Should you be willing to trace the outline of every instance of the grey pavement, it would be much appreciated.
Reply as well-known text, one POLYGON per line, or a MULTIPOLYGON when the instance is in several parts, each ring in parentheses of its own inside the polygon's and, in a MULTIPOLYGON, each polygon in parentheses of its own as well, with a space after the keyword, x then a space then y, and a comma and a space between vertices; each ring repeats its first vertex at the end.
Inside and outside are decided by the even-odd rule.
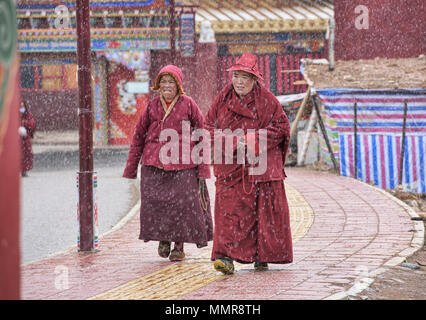
MULTIPOLYGON (((34 167, 22 181, 21 188, 21 263, 26 264, 66 250, 77 245, 78 226, 77 215, 78 192, 76 178, 79 168, 78 131, 62 132, 39 133, 33 141, 34 167)), ((127 157, 128 145, 119 147, 94 147, 94 170, 97 174, 98 182, 96 191, 99 220, 99 235, 105 234, 123 218, 137 202, 138 195, 137 188, 137 181, 125 179, 121 177, 127 157)))

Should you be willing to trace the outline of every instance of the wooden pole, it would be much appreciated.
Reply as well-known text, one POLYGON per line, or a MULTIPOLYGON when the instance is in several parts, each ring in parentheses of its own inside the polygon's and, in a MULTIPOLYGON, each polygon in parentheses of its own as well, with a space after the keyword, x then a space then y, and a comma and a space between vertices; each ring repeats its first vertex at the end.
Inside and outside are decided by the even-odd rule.
POLYGON ((314 126, 317 120, 316 111, 317 110, 313 109, 309 120, 308 127, 305 134, 304 139, 304 141, 302 149, 300 158, 298 157, 297 165, 300 166, 304 164, 306 160, 308 148, 309 146, 311 137, 313 132, 315 131, 314 126))
POLYGON ((170 0, 170 9, 169 13, 170 17, 170 36, 171 56, 171 64, 173 64, 173 66, 176 62, 176 56, 175 37, 176 37, 175 32, 175 2, 174 0, 170 0))
POLYGON ((91 83, 91 49, 89 12, 90 14, 89 0, 76 0, 77 44, 78 84, 79 106, 78 110, 79 120, 79 149, 80 171, 78 172, 79 178, 79 204, 80 226, 80 251, 87 252, 92 252, 94 248, 93 205, 93 130, 92 98, 91 83))
POLYGON ((296 116, 296 117, 292 123, 290 133, 290 139, 293 137, 296 131, 298 123, 303 113, 308 100, 310 96, 311 88, 310 86, 309 86, 305 96, 300 107, 296 116))
POLYGON ((328 137, 321 115, 318 105, 317 105, 315 97, 314 96, 312 100, 314 106, 320 127, 322 133, 327 146, 327 148, 331 157, 331 158, 335 172, 338 173, 338 168, 336 160, 334 157, 334 154, 330 143, 328 137))
POLYGON ((335 23, 334 18, 331 18, 329 21, 329 30, 328 49, 329 71, 333 71, 335 63, 333 62, 335 61, 334 56, 334 52, 335 32, 335 23))
POLYGON ((405 99, 404 102, 404 113, 403 120, 402 137, 401 154, 400 159, 399 176, 399 180, 398 182, 400 186, 402 183, 403 168, 404 160, 405 139, 406 137, 406 127, 407 107, 407 99, 405 99))
POLYGON ((358 152, 357 145, 357 104, 355 101, 354 108, 354 178, 356 179, 358 178, 357 171, 357 150, 358 152))

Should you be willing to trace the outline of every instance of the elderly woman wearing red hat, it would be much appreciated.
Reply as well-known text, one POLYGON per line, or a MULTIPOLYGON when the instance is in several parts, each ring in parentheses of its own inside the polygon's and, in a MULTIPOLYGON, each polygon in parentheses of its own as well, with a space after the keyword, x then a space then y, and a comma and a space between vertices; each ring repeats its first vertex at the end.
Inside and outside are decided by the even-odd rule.
POLYGON ((158 253, 161 257, 168 258, 172 261, 179 261, 184 259, 185 255, 183 248, 184 242, 194 243, 199 247, 207 246, 207 242, 213 239, 213 231, 209 199, 204 179, 210 178, 209 164, 197 164, 187 157, 189 161, 183 161, 184 155, 180 153, 175 161, 164 161, 161 155, 162 149, 167 143, 160 135, 170 129, 178 135, 178 150, 184 150, 181 145, 185 140, 190 142, 189 151, 193 150, 195 143, 189 139, 183 139, 182 121, 189 121, 189 130, 204 128, 204 120, 199 108, 192 98, 184 94, 182 71, 177 67, 169 64, 161 69, 155 80, 154 91, 159 91, 160 95, 152 99, 138 121, 132 141, 123 177, 132 179, 136 178, 139 161, 141 162, 140 181, 141 200, 140 215, 140 232, 139 239, 147 241, 154 240, 159 241, 158 253), (176 243, 171 251, 171 242, 176 243))
POLYGON ((242 263, 254 263, 255 270, 268 270, 268 263, 289 263, 293 261, 292 243, 289 219, 289 210, 283 180, 286 176, 284 170, 284 162, 289 143, 290 125, 282 107, 274 95, 260 84, 262 77, 258 70, 256 55, 244 54, 228 71, 232 71, 232 82, 225 87, 214 100, 206 117, 205 126, 212 136, 214 154, 214 174, 216 178, 215 212, 214 213, 215 225, 212 254, 215 269, 225 274, 232 274, 234 270, 233 260, 242 263), (226 152, 225 148, 216 147, 227 145, 219 139, 227 139, 227 133, 238 131, 245 133, 233 141, 232 156, 233 162, 217 163, 216 153, 226 152), (265 169, 255 175, 249 164, 238 162, 238 152, 241 147, 246 153, 253 152, 264 162, 265 169), (264 157, 259 157, 262 152, 264 157))

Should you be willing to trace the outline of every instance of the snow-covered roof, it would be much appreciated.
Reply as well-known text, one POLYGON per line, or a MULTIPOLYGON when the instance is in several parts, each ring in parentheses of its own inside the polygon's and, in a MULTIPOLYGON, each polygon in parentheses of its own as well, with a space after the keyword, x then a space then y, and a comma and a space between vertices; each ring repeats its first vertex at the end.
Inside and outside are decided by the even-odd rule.
POLYGON ((181 3, 188 5, 199 5, 196 15, 197 29, 198 33, 202 21, 210 21, 213 29, 216 33, 285 32, 294 31, 325 31, 328 26, 328 21, 334 14, 334 7, 331 1, 323 1, 293 0, 289 1, 269 0, 260 1, 240 0, 229 0, 225 1, 219 0, 186 0, 181 3))
MULTIPOLYGON (((196 31, 199 32, 201 23, 206 20, 211 22, 213 30, 217 33, 282 32, 325 31, 328 25, 328 21, 334 14, 333 0, 266 0, 260 1, 244 0, 175 0, 176 8, 180 6, 192 6, 196 12, 196 31)), ((90 0, 90 17, 132 17, 146 15, 148 11, 157 15, 168 15, 168 0, 152 0, 148 1, 136 0, 90 0)), ((57 18, 58 14, 55 10, 61 5, 65 5, 69 11, 71 17, 75 16, 76 0, 17 0, 17 13, 18 19, 27 18, 40 18, 47 17, 51 19, 57 18)))
MULTIPOLYGON (((245 37, 244 33, 317 32, 326 31, 328 24, 328 20, 333 14, 333 5, 331 0, 266 0, 260 1, 244 0, 175 0, 176 11, 190 9, 195 11, 196 33, 200 32, 202 21, 210 21, 215 33, 225 36, 239 34, 245 37)), ((168 8, 170 0, 90 0, 90 11, 91 37, 100 48, 93 46, 94 50, 121 49, 127 46, 126 41, 130 41, 132 48, 147 49, 168 49, 170 33, 168 8)), ((76 29, 76 0, 17 0, 18 39, 20 51, 70 51, 75 49, 76 29), (63 11, 58 11, 58 6, 62 6, 63 11)))

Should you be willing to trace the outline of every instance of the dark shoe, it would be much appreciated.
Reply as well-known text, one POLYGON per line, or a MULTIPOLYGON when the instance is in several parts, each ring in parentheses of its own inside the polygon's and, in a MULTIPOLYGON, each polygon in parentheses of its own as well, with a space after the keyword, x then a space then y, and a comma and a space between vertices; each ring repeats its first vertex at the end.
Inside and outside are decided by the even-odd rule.
POLYGON ((180 261, 184 260, 185 256, 185 254, 184 252, 177 249, 173 249, 171 252, 169 257, 170 261, 180 261))
POLYGON ((234 273, 234 266, 233 262, 230 258, 224 257, 226 258, 220 258, 215 260, 214 265, 215 270, 219 271, 226 275, 229 275, 234 273))
POLYGON ((160 241, 159 243, 158 252, 159 256, 165 258, 169 257, 171 245, 171 242, 164 241, 160 241))
POLYGON ((255 262, 254 265, 254 269, 257 271, 264 271, 268 270, 268 264, 266 263, 259 262, 255 262))

